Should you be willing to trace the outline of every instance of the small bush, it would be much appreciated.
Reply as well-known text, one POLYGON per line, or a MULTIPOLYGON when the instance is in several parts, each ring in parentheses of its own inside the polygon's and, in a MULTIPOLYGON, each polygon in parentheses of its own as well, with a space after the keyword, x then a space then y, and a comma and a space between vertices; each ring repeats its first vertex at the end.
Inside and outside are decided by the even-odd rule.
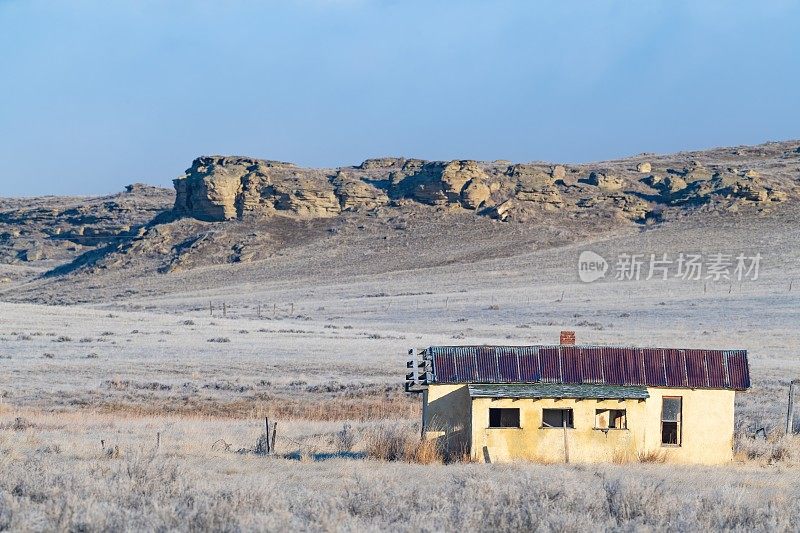
POLYGON ((389 461, 401 461, 425 464, 444 463, 444 455, 437 441, 430 439, 421 439, 419 435, 407 429, 396 426, 380 426, 368 436, 366 450, 367 456, 374 459, 389 461))
POLYGON ((745 435, 737 435, 736 444, 736 450, 739 457, 747 460, 762 461, 771 464, 786 462, 791 462, 800 459, 800 437, 784 435, 778 432, 774 431, 764 439, 758 439, 745 435))
POLYGON ((14 421, 11 425, 11 429, 15 431, 24 431, 30 428, 34 428, 34 424, 26 419, 21 417, 16 417, 14 421))
POLYGON ((344 424, 341 430, 335 434, 335 439, 334 439, 336 448, 341 451, 348 452, 352 451, 355 441, 355 436, 350 425, 348 424, 344 424))
POLYGON ((71 342, 72 340, 72 338, 68 337, 70 336, 62 335, 52 340, 54 341, 51 342, 71 342))
POLYGON ((215 337, 217 338, 212 338, 207 340, 207 342, 218 343, 228 343, 230 342, 230 338, 226 337, 215 337))
POLYGON ((664 463, 666 459, 664 452, 660 450, 651 450, 647 451, 643 451, 637 452, 636 457, 637 461, 641 463, 664 463))

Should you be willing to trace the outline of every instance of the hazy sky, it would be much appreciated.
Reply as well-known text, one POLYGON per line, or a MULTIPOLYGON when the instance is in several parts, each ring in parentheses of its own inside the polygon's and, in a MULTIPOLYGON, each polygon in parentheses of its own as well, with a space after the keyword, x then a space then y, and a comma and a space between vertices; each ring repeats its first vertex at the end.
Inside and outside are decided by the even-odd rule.
POLYGON ((109 193, 135 181, 168 185, 197 155, 215 153, 249 155, 320 167, 353 164, 371 156, 400 155, 436 159, 456 158, 569 161, 606 159, 642 152, 659 152, 800 138, 800 9, 797 2, 710 0, 673 1, 535 0, 505 1, 367 0, 221 1, 0 0, 0 196, 109 193))

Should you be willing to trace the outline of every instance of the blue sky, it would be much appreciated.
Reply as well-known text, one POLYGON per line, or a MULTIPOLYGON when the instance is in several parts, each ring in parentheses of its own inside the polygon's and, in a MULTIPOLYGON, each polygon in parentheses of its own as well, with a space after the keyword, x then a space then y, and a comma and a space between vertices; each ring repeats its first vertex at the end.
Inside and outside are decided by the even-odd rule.
POLYGON ((662 152, 800 138, 800 6, 791 1, 532 1, 298 0, 281 2, 236 0, 180 1, 0 0, 0 196, 109 193, 135 181, 167 185, 200 154, 225 153, 286 160, 309 166, 339 166, 386 154, 438 159, 468 158, 574 162, 606 159, 643 152, 662 152))

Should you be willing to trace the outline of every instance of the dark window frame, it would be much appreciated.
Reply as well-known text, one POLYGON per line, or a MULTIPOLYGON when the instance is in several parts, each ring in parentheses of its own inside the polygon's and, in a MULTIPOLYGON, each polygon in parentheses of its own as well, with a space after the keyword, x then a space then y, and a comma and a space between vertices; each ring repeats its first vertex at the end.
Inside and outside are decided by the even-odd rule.
POLYGON ((487 429, 521 429, 521 415, 520 408, 489 408, 489 420, 487 429))
POLYGON ((661 434, 661 447, 681 447, 683 438, 682 426, 683 418, 682 414, 683 408, 682 396, 662 396, 662 406, 660 418, 661 434), (676 400, 679 402, 675 420, 665 419, 665 400, 676 400), (665 432, 665 424, 666 426, 669 433, 665 432))
POLYGON ((542 408, 542 422, 541 429, 574 429, 574 412, 573 408, 542 408), (561 411, 561 425, 550 425, 545 423, 545 412, 548 411, 552 412, 557 411, 561 411), (564 416, 567 412, 566 421, 564 416))

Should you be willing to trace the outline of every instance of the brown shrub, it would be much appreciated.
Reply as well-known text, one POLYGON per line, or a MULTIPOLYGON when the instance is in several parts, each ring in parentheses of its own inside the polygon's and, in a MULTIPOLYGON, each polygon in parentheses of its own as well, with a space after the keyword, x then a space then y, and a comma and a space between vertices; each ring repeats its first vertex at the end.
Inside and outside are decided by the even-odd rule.
POLYGON ((661 450, 650 450, 646 451, 641 451, 637 452, 636 457, 637 461, 641 463, 664 463, 666 459, 665 453, 661 450))
POLYGON ((369 433, 366 440, 366 452, 368 457, 375 459, 387 461, 400 461, 424 464, 445 463, 445 454, 437 440, 421 438, 418 433, 410 428, 393 425, 380 425, 369 433))

